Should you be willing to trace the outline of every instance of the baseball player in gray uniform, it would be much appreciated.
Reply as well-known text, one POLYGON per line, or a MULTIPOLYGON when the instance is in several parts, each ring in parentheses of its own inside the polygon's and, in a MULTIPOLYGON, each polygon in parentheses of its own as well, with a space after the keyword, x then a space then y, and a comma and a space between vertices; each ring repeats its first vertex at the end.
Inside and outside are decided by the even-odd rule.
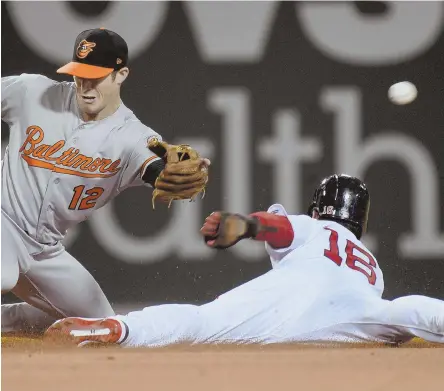
MULTIPOLYGON (((62 241, 68 229, 88 218, 91 214, 128 187, 146 184, 159 191, 159 179, 164 180, 169 162, 166 155, 159 157, 147 147, 147 143, 155 138, 161 142, 161 136, 142 123, 120 100, 120 89, 128 74, 128 49, 125 40, 114 32, 104 29, 95 29, 82 32, 76 39, 72 61, 56 72, 74 76, 74 82, 56 82, 42 75, 24 74, 2 78, 2 119, 10 126, 10 140, 2 165, 1 234, 1 288, 3 293, 12 291, 23 303, 2 305, 2 332, 17 332, 42 331, 56 319, 72 316, 105 317, 114 315, 114 311, 97 282, 87 270, 65 250, 62 241)), ((207 182, 206 174, 209 160, 198 158, 199 175, 189 175, 187 189, 200 188, 207 182)), ((184 176, 178 185, 172 178, 167 188, 173 195, 170 199, 181 199, 180 195, 173 192, 184 189, 184 176)))

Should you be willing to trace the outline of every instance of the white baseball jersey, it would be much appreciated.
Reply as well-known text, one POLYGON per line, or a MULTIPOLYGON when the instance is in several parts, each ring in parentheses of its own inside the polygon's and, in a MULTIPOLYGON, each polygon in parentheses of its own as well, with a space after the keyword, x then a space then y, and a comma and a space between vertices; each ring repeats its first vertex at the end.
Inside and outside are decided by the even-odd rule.
POLYGON ((147 147, 147 140, 154 136, 161 138, 156 132, 141 123, 134 114, 122 103, 116 112, 103 120, 84 122, 78 110, 74 82, 57 82, 40 75, 23 74, 2 78, 2 119, 10 125, 9 145, 2 165, 2 209, 21 228, 39 243, 53 244, 62 240, 68 228, 88 218, 92 213, 128 187, 143 184, 142 175, 149 164, 158 159, 147 147))
POLYGON ((383 274, 374 255, 367 249, 365 245, 343 226, 333 221, 325 220, 317 220, 305 215, 288 215, 283 206, 279 204, 275 204, 268 209, 269 213, 286 216, 292 225, 294 236, 293 241, 288 248, 273 249, 267 242, 265 246, 269 255, 273 268, 296 268, 300 274, 304 274, 306 268, 314 283, 319 282, 319 290, 326 290, 329 283, 351 287, 375 294, 381 297, 384 289, 383 274))

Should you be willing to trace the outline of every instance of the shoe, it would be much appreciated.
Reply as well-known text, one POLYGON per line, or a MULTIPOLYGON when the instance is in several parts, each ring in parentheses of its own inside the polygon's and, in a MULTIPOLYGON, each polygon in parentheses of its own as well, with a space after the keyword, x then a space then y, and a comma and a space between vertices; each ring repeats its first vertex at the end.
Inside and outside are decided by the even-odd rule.
POLYGON ((120 344, 127 338, 128 332, 128 327, 124 322, 110 318, 96 319, 71 317, 62 319, 57 321, 46 330, 44 337, 46 341, 58 343, 74 343, 80 347, 89 344, 120 344))

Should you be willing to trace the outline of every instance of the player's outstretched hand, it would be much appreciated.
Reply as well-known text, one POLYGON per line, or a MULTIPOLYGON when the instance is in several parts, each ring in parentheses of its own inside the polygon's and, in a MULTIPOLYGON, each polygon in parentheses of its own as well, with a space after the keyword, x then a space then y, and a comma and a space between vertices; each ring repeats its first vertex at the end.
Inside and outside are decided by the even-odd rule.
POLYGON ((209 247, 217 249, 224 249, 232 246, 242 239, 254 237, 258 228, 258 221, 254 218, 247 217, 239 214, 233 214, 225 212, 217 211, 207 217, 200 231, 203 236, 206 243, 209 247))

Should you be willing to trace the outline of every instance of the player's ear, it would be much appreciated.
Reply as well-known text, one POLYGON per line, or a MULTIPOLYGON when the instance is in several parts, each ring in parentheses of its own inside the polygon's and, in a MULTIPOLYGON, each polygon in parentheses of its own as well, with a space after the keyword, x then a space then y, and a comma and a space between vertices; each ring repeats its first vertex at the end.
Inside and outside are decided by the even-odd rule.
POLYGON ((119 86, 120 85, 124 82, 127 77, 129 73, 129 69, 127 67, 123 67, 123 68, 117 71, 116 76, 116 82, 119 86))
POLYGON ((317 209, 316 207, 312 209, 312 213, 311 217, 314 219, 319 219, 319 214, 318 207, 317 209))

